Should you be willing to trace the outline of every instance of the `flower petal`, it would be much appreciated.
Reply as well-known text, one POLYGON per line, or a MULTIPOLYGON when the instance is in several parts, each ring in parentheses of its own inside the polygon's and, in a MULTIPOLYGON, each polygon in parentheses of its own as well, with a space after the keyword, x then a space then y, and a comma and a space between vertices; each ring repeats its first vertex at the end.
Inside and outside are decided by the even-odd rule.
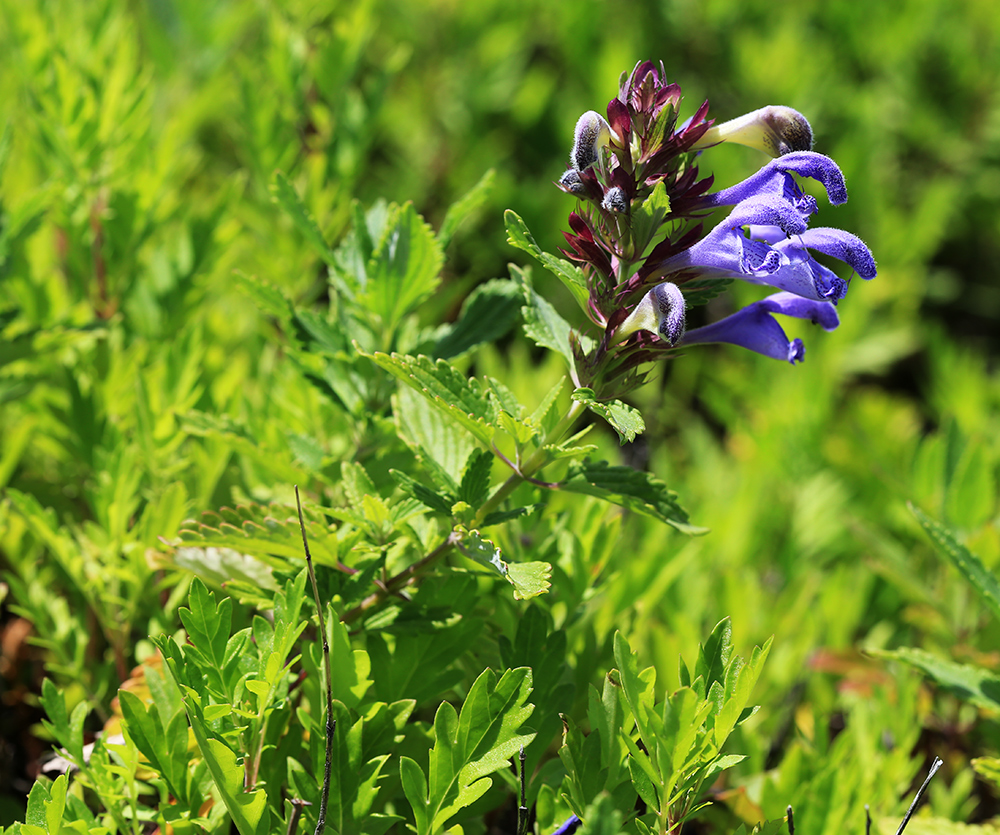
POLYGON ((834 305, 827 302, 811 301, 790 293, 779 293, 749 305, 736 313, 710 325, 687 332, 681 341, 682 345, 701 343, 725 343, 738 345, 766 356, 796 364, 804 358, 804 346, 800 339, 789 340, 781 327, 773 317, 774 312, 810 320, 829 331, 834 329, 840 324, 834 305))
POLYGON ((821 154, 807 151, 789 153, 772 161, 746 180, 729 188, 705 196, 700 203, 702 208, 733 205, 755 196, 766 194, 779 194, 794 203, 801 203, 801 209, 807 217, 815 211, 815 201, 803 192, 789 173, 817 180, 823 184, 832 205, 840 205, 847 201, 846 186, 842 172, 833 160, 821 154))

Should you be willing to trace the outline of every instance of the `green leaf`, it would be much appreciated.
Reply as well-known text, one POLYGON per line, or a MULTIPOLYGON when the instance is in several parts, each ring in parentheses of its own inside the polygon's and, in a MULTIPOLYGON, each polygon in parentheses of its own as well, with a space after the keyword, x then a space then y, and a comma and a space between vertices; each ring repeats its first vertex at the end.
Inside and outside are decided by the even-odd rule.
POLYGON ((488 514, 483 521, 480 526, 485 528, 508 521, 515 518, 530 514, 542 505, 529 505, 508 510, 496 511, 488 514))
POLYGON ((48 721, 43 720, 43 725, 67 751, 71 759, 79 766, 84 762, 83 749, 83 723, 89 710, 83 702, 75 708, 71 718, 67 709, 64 695, 49 678, 43 680, 41 703, 48 717, 48 721))
POLYGON ((249 793, 244 788, 244 767, 237 764, 236 754, 224 743, 210 736, 195 695, 188 693, 184 701, 195 739, 218 791, 241 835, 266 835, 270 832, 271 816, 267 806, 267 797, 263 788, 249 793))
POLYGON ((202 660, 205 673, 220 694, 228 692, 222 674, 226 666, 227 645, 229 641, 232 610, 232 600, 225 596, 216 607, 214 596, 197 576, 191 584, 189 596, 189 608, 183 607, 179 609, 179 614, 193 648, 202 660))
POLYGON ((551 564, 544 562, 507 563, 502 558, 500 549, 490 540, 483 537, 476 530, 463 532, 462 540, 458 542, 458 547, 464 554, 482 565, 494 568, 514 587, 514 597, 519 600, 532 598, 547 592, 551 585, 550 580, 552 568, 551 564))
POLYGON ((574 368, 574 357, 570 339, 571 327, 548 301, 535 292, 531 284, 529 270, 510 265, 512 277, 520 286, 524 295, 525 305, 521 308, 524 321, 524 332, 538 345, 557 352, 563 356, 570 368, 574 368))
POLYGON ((994 757, 981 757, 971 760, 971 764, 976 773, 991 783, 997 788, 1000 788, 1000 758, 994 757))
POLYGON ((183 711, 171 717, 166 728, 164 728, 157 705, 152 703, 148 708, 135 694, 123 689, 119 691, 119 702, 124 720, 124 729, 139 751, 163 778, 172 794, 182 802, 187 802, 187 767, 189 760, 187 722, 183 711))
POLYGON ((562 281, 583 310, 587 312, 589 301, 589 291, 586 279, 581 269, 570 262, 542 251, 535 241, 523 220, 514 212, 508 209, 505 213, 505 222, 508 234, 508 243, 517 248, 531 255, 562 281))
POLYGON ((407 494, 413 497, 430 509, 450 517, 455 502, 454 497, 444 495, 437 492, 400 471, 394 469, 389 471, 392 477, 407 494))
POLYGON ((636 436, 640 434, 646 429, 640 412, 619 400, 599 401, 595 399, 593 390, 589 388, 577 388, 572 395, 572 399, 584 403, 590 411, 604 418, 615 430, 619 437, 621 445, 634 441, 636 436))
POLYGON ((269 187, 272 197, 288 215, 303 236, 321 258, 328 264, 334 264, 334 254, 327 244, 315 220, 284 173, 276 170, 273 175, 269 187))
POLYGON ((61 831, 66 802, 68 775, 62 774, 47 787, 42 781, 36 782, 29 793, 23 831, 32 835, 47 835, 61 831))
POLYGON ((747 755, 733 754, 719 756, 714 760, 706 771, 703 778, 704 782, 710 784, 716 775, 735 766, 747 758, 747 755))
POLYGON ((506 671, 498 682, 495 673, 487 668, 474 682, 458 716, 449 702, 442 702, 435 716, 434 725, 435 744, 430 753, 427 791, 424 797, 412 790, 422 788, 412 766, 408 766, 411 791, 406 792, 415 812, 425 805, 429 812, 425 829, 417 833, 436 832, 456 813, 476 800, 493 784, 488 775, 509 767, 510 758, 534 738, 534 733, 519 733, 520 728, 532 713, 534 707, 526 702, 531 690, 531 671, 527 667, 506 671))
POLYGON ((386 331, 392 331, 404 315, 433 293, 440 281, 439 273, 443 262, 442 250, 431 229, 416 213, 410 202, 392 211, 389 222, 367 266, 367 287, 357 300, 380 317, 386 331))
POLYGON ((478 182, 464 195, 449 207, 438 233, 438 240, 442 249, 446 249, 458 227, 467 217, 481 207, 487 200, 493 188, 496 177, 496 170, 491 168, 486 171, 478 182))
POLYGON ((433 361, 425 356, 410 356, 393 353, 392 355, 377 352, 364 355, 419 393, 437 408, 449 416, 476 438, 487 445, 491 442, 498 413, 497 406, 474 381, 470 380, 444 360, 433 361))
POLYGON ((690 534, 706 533, 706 529, 689 525, 687 513, 678 505, 675 492, 669 490, 663 482, 650 474, 627 467, 610 465, 606 462, 592 462, 588 460, 571 464, 566 477, 559 485, 560 490, 591 495, 662 521, 682 532, 690 534))
POLYGON ((640 673, 638 666, 638 654, 632 651, 628 641, 617 629, 613 639, 614 656, 621 683, 621 693, 631 711, 641 738, 645 741, 652 742, 655 737, 650 722, 654 704, 653 683, 655 679, 655 671, 652 667, 640 673))
POLYGON ((400 437, 429 470, 436 484, 448 495, 455 495, 465 464, 477 444, 476 440, 445 413, 414 389, 402 386, 392 397, 393 413, 396 430, 400 437))
POLYGON ((636 259, 643 257, 648 246, 653 240, 659 227, 670 211, 670 202, 664 181, 660 180, 646 199, 638 206, 633 206, 631 218, 632 235, 638 249, 636 259))
POLYGON ((695 665, 694 675, 696 680, 700 677, 703 681, 703 697, 709 691, 714 683, 723 683, 732 655, 732 630, 730 618, 726 617, 716 625, 708 640, 704 644, 699 646, 699 655, 695 665))
POLYGON ((347 627, 339 618, 330 604, 326 614, 328 631, 332 634, 329 639, 331 668, 334 672, 333 679, 334 698, 349 708, 356 708, 372 684, 370 677, 371 665, 368 653, 364 650, 353 650, 347 627))
POLYGON ((992 572, 984 566, 980 559, 957 541, 953 534, 947 529, 926 515, 912 503, 908 503, 908 507, 921 525, 934 542, 940 552, 946 556, 965 577, 981 596, 996 618, 1000 619, 1000 583, 992 572))
POLYGON ((520 563, 505 563, 507 569, 506 578, 514 588, 514 597, 518 600, 527 600, 548 592, 551 586, 552 564, 542 561, 531 561, 520 563))
POLYGON ((493 453, 483 450, 474 450, 468 461, 458 492, 458 498, 477 510, 485 502, 489 492, 490 475, 494 458, 493 453))
POLYGON ((895 659, 913 666, 922 671, 941 686, 947 689, 963 700, 982 708, 995 711, 1000 710, 1000 678, 984 668, 968 665, 964 665, 945 659, 940 658, 924 650, 916 648, 901 648, 893 651, 879 650, 868 650, 871 654, 881 657, 895 659))
POLYGON ((480 344, 495 342, 507 334, 519 318, 522 301, 522 292, 516 283, 510 280, 494 279, 477 286, 465 301, 455 322, 444 329, 433 350, 434 357, 447 359, 458 356, 480 344))
MULTIPOLYGON (((186 520, 177 536, 185 546, 215 546, 216 550, 230 548, 239 553, 225 557, 216 553, 214 567, 223 572, 231 570, 238 576, 244 574, 252 581, 257 581, 274 590, 278 588, 270 573, 261 563, 283 571, 298 571, 302 563, 302 543, 298 520, 294 510, 282 505, 264 505, 254 503, 202 513, 198 521, 186 520), (254 566, 246 565, 247 553, 253 553, 254 566)), ((312 511, 306 508, 305 521, 313 560, 325 565, 336 565, 338 553, 337 531, 321 518, 312 518, 312 511)))
POLYGON ((422 835, 429 832, 429 811, 430 801, 428 797, 427 780, 420 766, 412 758, 405 756, 400 756, 400 777, 404 793, 414 813, 416 828, 418 835, 422 835))
POLYGON ((233 285, 242 290, 249 298, 255 302, 260 310, 267 315, 272 316, 283 322, 290 321, 293 314, 293 306, 281 290, 273 285, 261 280, 255 276, 249 276, 237 270, 233 276, 233 285))

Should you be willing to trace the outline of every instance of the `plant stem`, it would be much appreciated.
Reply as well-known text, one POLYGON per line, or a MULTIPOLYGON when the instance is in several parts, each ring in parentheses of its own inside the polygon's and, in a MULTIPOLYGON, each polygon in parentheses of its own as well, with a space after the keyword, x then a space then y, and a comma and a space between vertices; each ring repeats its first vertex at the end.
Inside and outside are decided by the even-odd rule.
POLYGON ((546 445, 557 443, 571 430, 586 407, 579 401, 573 401, 570 407, 560 421, 547 435, 536 451, 522 464, 518 471, 511 474, 478 511, 473 524, 478 525, 504 502, 515 489, 541 469, 552 459, 545 449, 546 445))
MULTIPOLYGON (((573 401, 566 413, 545 437, 539 447, 494 493, 484 504, 477 513, 472 526, 480 525, 487 516, 501 505, 515 489, 546 465, 552 459, 544 447, 549 444, 558 443, 573 427, 586 407, 581 401, 573 401)), ((384 582, 383 587, 365 598, 361 603, 344 613, 340 620, 346 624, 354 622, 389 596, 415 581, 419 575, 452 549, 461 540, 461 534, 453 530, 440 545, 424 557, 384 582)))

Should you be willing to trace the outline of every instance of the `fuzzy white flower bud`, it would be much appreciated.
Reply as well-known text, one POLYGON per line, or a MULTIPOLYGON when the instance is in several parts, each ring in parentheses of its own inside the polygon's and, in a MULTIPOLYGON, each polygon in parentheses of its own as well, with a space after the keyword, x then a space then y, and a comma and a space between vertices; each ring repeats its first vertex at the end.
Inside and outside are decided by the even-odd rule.
POLYGON ((643 297, 628 317, 617 330, 614 341, 617 343, 638 330, 645 330, 656 334, 670 346, 676 345, 683 337, 686 329, 686 305, 682 292, 675 284, 667 282, 656 286, 643 297))
POLYGON ((812 149, 813 137, 811 127, 804 116, 792 108, 781 106, 767 106, 709 129, 692 149, 700 149, 728 141, 758 149, 776 158, 795 151, 808 151, 812 149))
POLYGON ((612 133, 607 121, 597 111, 587 111, 579 119, 576 125, 574 143, 570 158, 571 164, 575 170, 582 171, 598 161, 601 146, 607 145, 610 140, 612 133))

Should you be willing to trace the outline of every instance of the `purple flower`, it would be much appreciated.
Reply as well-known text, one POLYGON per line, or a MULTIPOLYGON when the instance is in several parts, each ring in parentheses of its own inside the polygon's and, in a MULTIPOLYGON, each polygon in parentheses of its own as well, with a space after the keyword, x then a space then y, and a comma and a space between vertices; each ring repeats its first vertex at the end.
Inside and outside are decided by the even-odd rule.
POLYGON ((815 199, 804 193, 793 178, 791 173, 817 180, 823 184, 832 205, 841 205, 847 201, 847 191, 842 172, 833 160, 818 153, 805 151, 788 154, 771 161, 756 173, 742 182, 727 189, 707 195, 700 202, 700 208, 710 208, 737 204, 743 200, 764 194, 777 194, 792 203, 808 219, 817 209, 815 199))
POLYGON ((775 294, 747 306, 734 314, 707 326, 688 331, 681 341, 681 345, 700 343, 725 343, 734 344, 773 358, 787 361, 794 364, 804 358, 805 349, 800 338, 790 341, 772 314, 776 313, 810 320, 827 331, 833 331, 840 323, 834 304, 805 299, 792 293, 783 292, 775 294))
POLYGON ((833 306, 846 295, 850 281, 838 275, 816 257, 838 259, 865 280, 877 275, 871 250, 855 235, 832 227, 807 228, 818 209, 817 200, 802 189, 801 179, 816 179, 834 207, 848 200, 843 172, 831 158, 812 151, 813 132, 804 115, 786 106, 768 106, 715 126, 704 102, 688 120, 680 121, 681 88, 667 81, 663 63, 640 62, 624 80, 603 115, 590 110, 577 121, 570 166, 557 185, 577 199, 563 253, 578 264, 590 290, 584 313, 605 333, 589 356, 580 356, 581 385, 593 385, 599 397, 615 396, 641 378, 638 367, 679 346, 711 341, 729 342, 795 363, 805 352, 800 340, 789 341, 772 313, 809 318, 831 331, 839 323, 833 306), (755 147, 774 157, 741 183, 712 192, 713 178, 698 175, 703 150, 728 142, 755 147), (720 282, 737 279, 780 291, 715 324, 685 333, 687 310, 717 294, 720 282), (706 232, 701 223, 712 211, 729 206, 729 215, 706 232))
POLYGON ((816 261, 808 250, 813 249, 848 263, 862 278, 869 279, 876 275, 875 263, 870 251, 858 237, 844 231, 830 228, 806 229, 804 219, 793 203, 776 194, 759 194, 740 201, 728 217, 697 243, 663 261, 654 272, 657 277, 692 271, 703 277, 736 278, 790 292, 815 301, 837 301, 846 295, 847 282, 816 261), (751 227, 749 238, 744 231, 745 226, 751 227), (789 237, 777 238, 780 233, 787 233, 789 237))

